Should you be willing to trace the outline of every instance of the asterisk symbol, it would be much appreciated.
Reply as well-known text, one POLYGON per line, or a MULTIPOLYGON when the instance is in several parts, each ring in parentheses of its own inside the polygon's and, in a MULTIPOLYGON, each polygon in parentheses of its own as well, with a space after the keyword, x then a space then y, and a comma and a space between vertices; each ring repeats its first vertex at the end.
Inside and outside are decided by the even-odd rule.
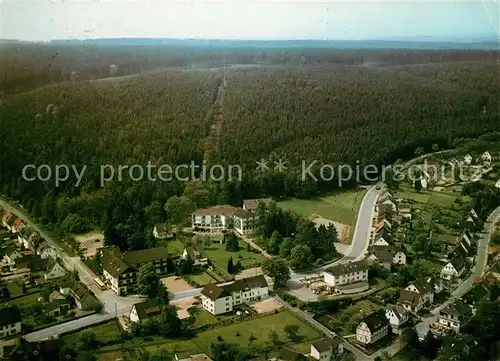
POLYGON ((275 169, 279 171, 280 172, 287 169, 287 167, 285 166, 287 162, 282 160, 282 159, 277 160, 279 161, 274 161, 275 165, 275 169))
POLYGON ((264 159, 259 160, 261 161, 256 161, 257 165, 257 167, 256 169, 262 172, 269 170, 268 161, 264 159))

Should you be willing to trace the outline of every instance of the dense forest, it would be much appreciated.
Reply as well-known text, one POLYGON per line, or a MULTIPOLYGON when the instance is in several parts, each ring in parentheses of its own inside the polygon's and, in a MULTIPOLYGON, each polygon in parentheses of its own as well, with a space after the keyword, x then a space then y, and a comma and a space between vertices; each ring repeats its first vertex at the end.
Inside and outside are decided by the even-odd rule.
POLYGON ((417 147, 430 151, 433 143, 442 148, 452 147, 460 137, 475 137, 499 129, 499 64, 493 51, 342 50, 308 49, 253 49, 189 48, 160 46, 136 47, 57 45, 1 44, 0 68, 9 70, 0 74, 0 130, 0 185, 2 194, 20 201, 23 206, 46 223, 62 224, 70 231, 99 227, 107 230, 107 236, 127 240, 132 248, 146 247, 144 233, 158 222, 178 223, 195 208, 217 203, 240 204, 242 199, 263 196, 283 197, 288 196, 306 197, 336 186, 333 182, 302 182, 299 175, 302 160, 333 164, 347 163, 384 164, 412 157, 417 147), (102 184, 99 173, 102 165, 190 164, 203 162, 208 139, 215 121, 219 123, 218 142, 210 161, 223 165, 240 164, 244 174, 242 181, 196 182, 115 180, 102 184), (26 164, 55 166, 59 164, 87 166, 83 179, 75 188, 75 178, 56 186, 53 180, 27 182, 20 177, 26 164), (286 172, 257 173, 255 161, 261 159, 286 159, 288 167, 286 172))

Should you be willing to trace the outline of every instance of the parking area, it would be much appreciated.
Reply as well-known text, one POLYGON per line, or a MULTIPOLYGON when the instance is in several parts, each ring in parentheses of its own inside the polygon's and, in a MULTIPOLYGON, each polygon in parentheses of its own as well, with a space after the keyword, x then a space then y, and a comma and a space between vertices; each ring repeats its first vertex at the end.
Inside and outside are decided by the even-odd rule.
POLYGON ((74 238, 80 243, 84 246, 85 250, 84 257, 94 257, 98 249, 103 247, 104 241, 104 237, 103 233, 97 232, 93 232, 85 234, 79 235, 75 235, 74 238))

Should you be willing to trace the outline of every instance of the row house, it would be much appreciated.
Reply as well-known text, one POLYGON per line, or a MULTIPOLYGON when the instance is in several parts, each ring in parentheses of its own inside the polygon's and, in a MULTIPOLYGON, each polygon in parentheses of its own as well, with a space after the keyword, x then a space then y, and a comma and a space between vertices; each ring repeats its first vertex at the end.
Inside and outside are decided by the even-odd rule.
POLYGON ((440 272, 441 278, 447 281, 451 281, 460 277, 464 272, 466 263, 463 257, 459 255, 457 255, 446 264, 440 272))

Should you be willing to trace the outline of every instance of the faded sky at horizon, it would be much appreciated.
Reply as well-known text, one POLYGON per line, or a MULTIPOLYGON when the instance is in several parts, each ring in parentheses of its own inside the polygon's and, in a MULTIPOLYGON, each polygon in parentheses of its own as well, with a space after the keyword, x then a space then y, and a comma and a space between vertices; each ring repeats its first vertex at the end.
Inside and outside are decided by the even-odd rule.
POLYGON ((446 37, 498 35, 500 16, 498 1, 439 1, 435 2, 419 0, 383 1, 278 1, 274 0, 260 1, 205 1, 201 0, 183 1, 127 1, 123 0, 101 1, 40 0, 36 1, 0 0, 0 38, 38 41, 42 40, 129 37, 200 38, 253 39, 333 39, 354 40, 396 37, 416 37, 429 36, 446 37))

